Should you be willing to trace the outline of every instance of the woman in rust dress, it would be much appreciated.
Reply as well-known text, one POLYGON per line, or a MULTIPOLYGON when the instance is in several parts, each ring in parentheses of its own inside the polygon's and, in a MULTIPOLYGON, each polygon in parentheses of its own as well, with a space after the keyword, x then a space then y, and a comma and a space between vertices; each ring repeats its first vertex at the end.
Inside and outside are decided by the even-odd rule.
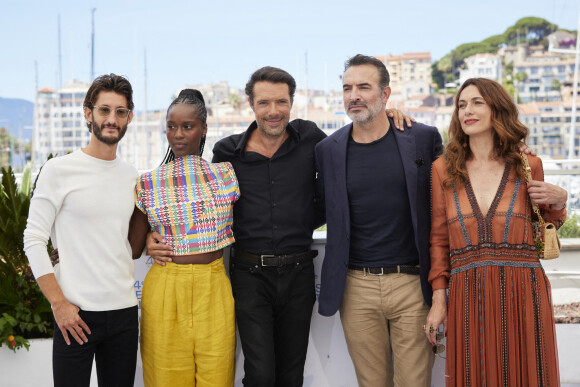
POLYGON ((486 79, 474 78, 466 81, 457 94, 454 112, 449 130, 450 140, 443 155, 432 166, 432 199, 431 266, 429 278, 434 291, 433 304, 425 325, 425 331, 432 344, 436 343, 435 331, 442 322, 447 338, 446 368, 447 384, 453 386, 559 386, 559 377, 555 330, 550 284, 541 266, 533 239, 530 197, 538 203, 545 221, 561 226, 566 218, 567 191, 543 181, 542 161, 537 157, 528 155, 533 181, 526 185, 518 146, 526 138, 528 130, 518 119, 517 107, 500 84, 486 79), (449 290, 448 311, 445 290, 448 286, 449 290))

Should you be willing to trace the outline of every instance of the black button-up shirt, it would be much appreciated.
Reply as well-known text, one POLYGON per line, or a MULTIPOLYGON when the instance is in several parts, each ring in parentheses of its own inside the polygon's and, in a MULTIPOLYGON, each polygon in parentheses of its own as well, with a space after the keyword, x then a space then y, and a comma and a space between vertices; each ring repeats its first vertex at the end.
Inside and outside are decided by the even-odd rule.
POLYGON ((314 157, 314 146, 326 136, 313 122, 297 119, 289 122, 286 129, 289 136, 270 159, 258 153, 245 150, 247 142, 253 130, 257 130, 257 125, 254 121, 244 133, 229 136, 216 143, 213 150, 213 162, 231 162, 239 182, 241 196, 234 206, 234 215, 233 230, 236 241, 235 246, 236 250, 257 254, 288 254, 308 250, 312 242, 313 230, 324 223, 324 209, 315 204, 323 202, 317 200, 315 187, 316 177, 314 157))

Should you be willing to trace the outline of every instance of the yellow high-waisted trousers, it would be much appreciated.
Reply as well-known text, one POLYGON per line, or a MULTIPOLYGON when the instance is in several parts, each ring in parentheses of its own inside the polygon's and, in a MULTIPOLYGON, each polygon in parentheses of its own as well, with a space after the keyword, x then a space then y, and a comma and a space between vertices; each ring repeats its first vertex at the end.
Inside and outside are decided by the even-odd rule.
POLYGON ((141 351, 145 386, 150 387, 170 386, 225 387, 234 385, 235 329, 234 304, 230 282, 226 275, 222 258, 208 264, 197 264, 181 265, 167 262, 165 267, 154 264, 148 273, 144 282, 141 304, 141 351))

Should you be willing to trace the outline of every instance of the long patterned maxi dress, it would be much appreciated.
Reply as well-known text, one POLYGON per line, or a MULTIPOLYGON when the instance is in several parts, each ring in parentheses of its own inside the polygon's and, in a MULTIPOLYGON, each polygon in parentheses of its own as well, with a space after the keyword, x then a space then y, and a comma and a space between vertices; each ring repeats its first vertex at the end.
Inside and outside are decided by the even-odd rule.
MULTIPOLYGON (((487 214, 481 213, 469 180, 464 186, 444 188, 443 183, 446 177, 445 159, 441 157, 433 164, 432 179, 432 196, 431 269, 429 277, 434 289, 446 288, 449 282, 448 317, 448 330, 446 360, 447 386, 559 386, 559 376, 554 317, 550 284, 541 265, 534 245, 531 218, 532 211, 525 180, 517 177, 514 168, 507 162, 499 187, 487 214)), ((541 206, 542 214, 547 222, 552 222, 558 227, 564 223, 566 210, 552 210, 547 206, 541 206)), ((540 158, 529 156, 533 180, 543 180, 542 164, 540 158)))

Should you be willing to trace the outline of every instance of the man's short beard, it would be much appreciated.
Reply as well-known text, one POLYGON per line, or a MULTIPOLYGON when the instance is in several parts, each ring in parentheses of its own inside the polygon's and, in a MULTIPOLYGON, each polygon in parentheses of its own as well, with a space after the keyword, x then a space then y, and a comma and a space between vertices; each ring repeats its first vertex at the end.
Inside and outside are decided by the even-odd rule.
POLYGON ((384 107, 380 98, 380 95, 382 95, 384 88, 380 89, 379 97, 374 105, 365 102, 366 110, 365 114, 361 117, 356 117, 356 114, 349 114, 349 109, 351 105, 356 104, 353 102, 349 103, 346 110, 349 117, 355 123, 360 124, 364 124, 372 120, 382 112, 384 111, 384 107))
POLYGON ((285 131, 289 121, 288 120, 284 120, 284 125, 283 123, 282 128, 280 131, 276 131, 270 127, 264 122, 260 122, 260 120, 257 120, 258 131, 259 130, 264 134, 269 137, 273 138, 277 138, 283 135, 285 131))
POLYGON ((114 138, 108 137, 104 137, 102 134, 104 123, 100 128, 93 120, 91 123, 92 131, 97 139, 102 142, 109 145, 113 145, 118 143, 124 136, 127 130, 128 124, 124 125, 119 128, 119 135, 114 138))
POLYGON ((366 104, 367 110, 362 117, 358 116, 357 118, 357 114, 347 114, 352 120, 354 122, 358 124, 363 124, 368 122, 372 120, 379 114, 384 110, 379 100, 379 104, 373 105, 366 104))

